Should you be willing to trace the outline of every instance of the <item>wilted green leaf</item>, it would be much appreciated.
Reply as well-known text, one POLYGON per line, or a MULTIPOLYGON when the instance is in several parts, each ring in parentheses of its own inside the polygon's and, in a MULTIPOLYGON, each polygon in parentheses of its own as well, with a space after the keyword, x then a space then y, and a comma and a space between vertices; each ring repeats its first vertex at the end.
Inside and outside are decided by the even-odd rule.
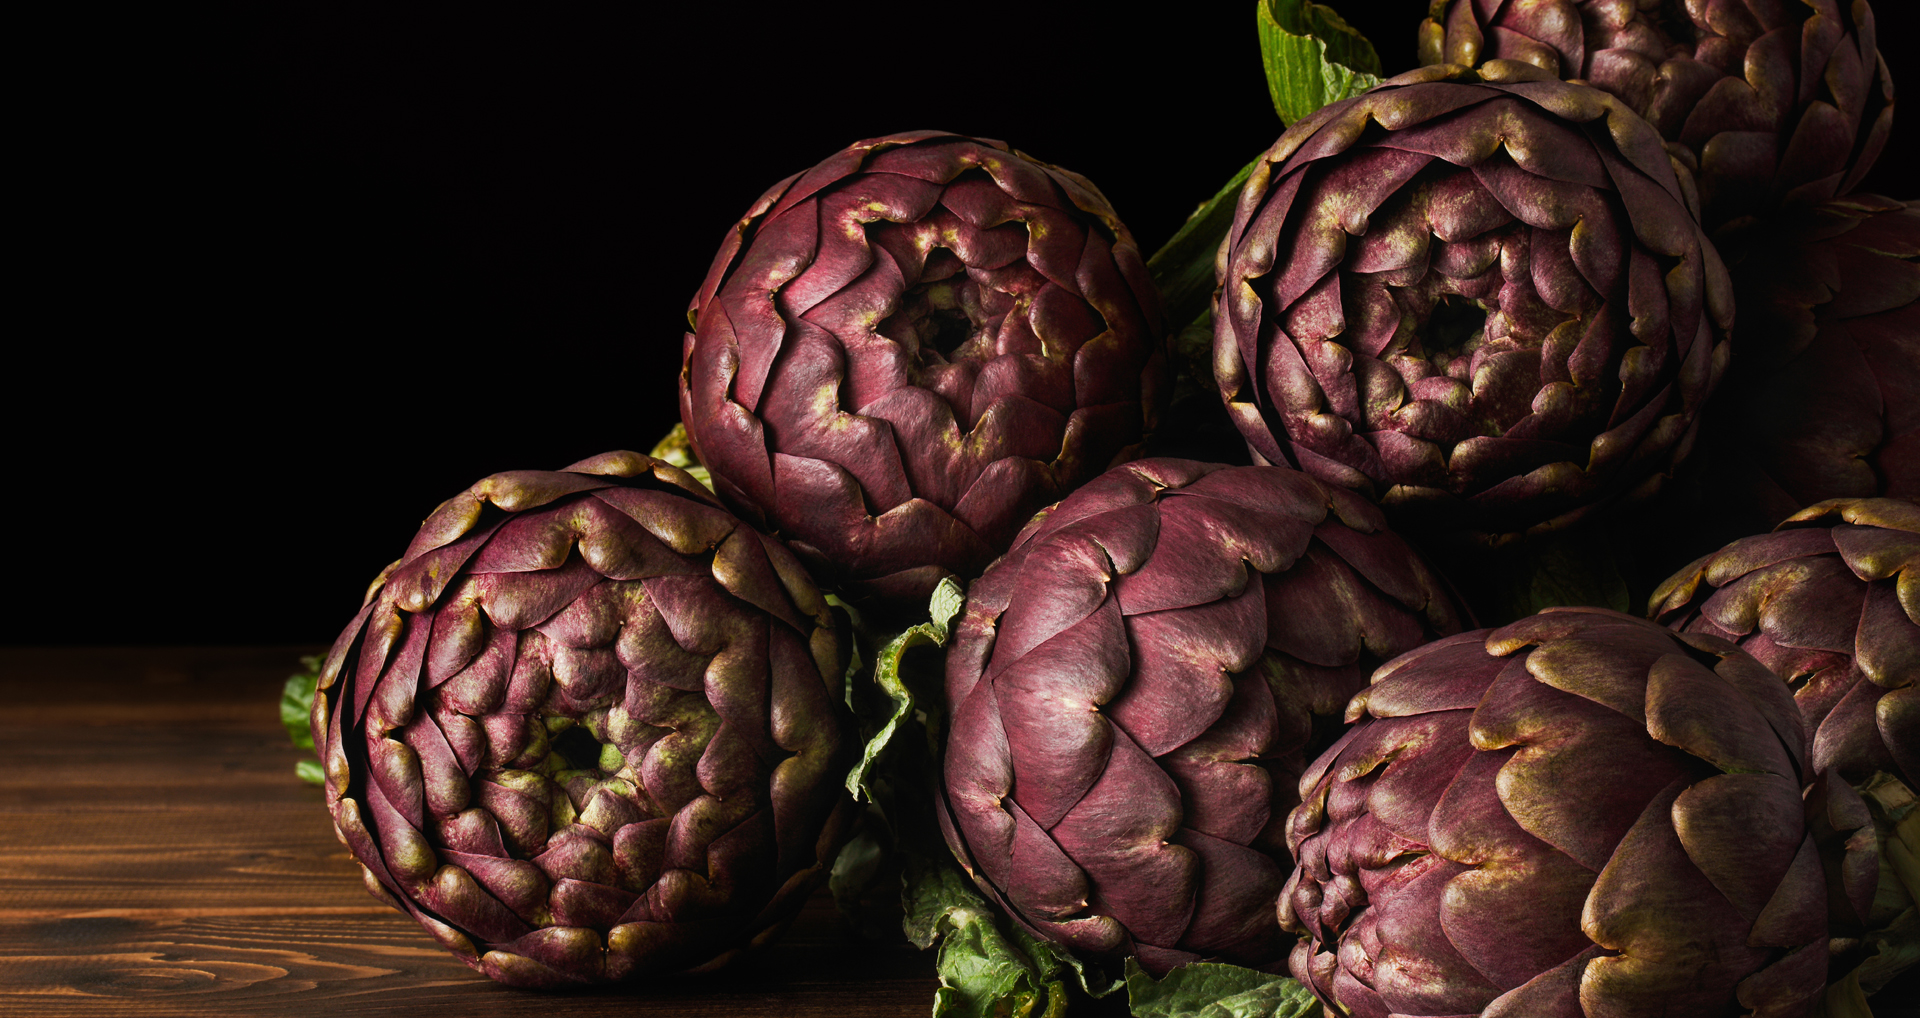
POLYGON ((879 650, 873 665, 873 681, 894 703, 887 720, 863 748, 861 759, 848 775, 846 786, 856 800, 873 801, 873 791, 869 786, 876 762, 889 748, 902 724, 916 710, 915 696, 900 675, 901 662, 908 650, 921 645, 944 646, 948 638, 948 624, 964 603, 964 595, 957 582, 947 577, 938 585, 930 600, 929 621, 914 626, 896 635, 879 650))
POLYGON ((1050 976, 1064 979, 1067 973, 1071 972, 1079 989, 1089 997, 1099 999, 1124 989, 1124 982, 1109 975, 1097 965, 1089 965, 1062 945, 1033 937, 1017 925, 1012 925, 1013 932, 1024 948, 1050 976))
POLYGON ((1305 0, 1259 0, 1257 20, 1262 55, 1270 96, 1282 123, 1289 125, 1326 105, 1357 95, 1379 84, 1382 71, 1379 59, 1371 43, 1330 7, 1305 0))
POLYGON ((842 916, 864 938, 877 941, 888 940, 898 936, 901 928, 901 898, 902 882, 901 861, 893 846, 893 833, 879 807, 869 804, 857 833, 837 854, 829 876, 829 889, 842 916))
POLYGON ((991 922, 990 910, 963 874, 945 863, 917 862, 909 867, 909 874, 903 894, 903 903, 905 907, 904 930, 909 940, 923 950, 932 947, 948 930, 984 919, 991 922))
POLYGON ((929 606, 930 624, 936 628, 939 634, 939 642, 943 645, 951 619, 960 612, 965 602, 965 597, 960 585, 950 578, 942 580, 931 596, 929 606))
POLYGON ((1319 1003, 1305 987, 1293 979, 1222 963, 1193 963, 1173 969, 1165 978, 1156 981, 1129 958, 1125 977, 1132 1014, 1138 1018, 1305 1018, 1319 1013, 1319 1003))
POLYGON ((855 606, 845 601, 835 594, 827 593, 825 599, 829 605, 841 609, 853 623, 854 635, 848 642, 849 657, 844 676, 845 701, 850 708, 855 708, 858 697, 856 682, 863 673, 865 665, 860 650, 861 613, 855 606))
POLYGON ((847 903, 870 883, 885 854, 885 848, 871 832, 863 832, 846 844, 835 858, 829 880, 830 890, 837 902, 841 903, 843 914, 850 911, 847 903))
POLYGON ((909 863, 903 900, 906 910, 903 926, 910 940, 924 949, 939 941, 940 948, 936 965, 941 984, 932 1007, 935 1018, 1061 1018, 1067 1006, 1065 967, 1048 949, 1030 950, 1032 937, 1004 935, 994 909, 979 897, 965 876, 949 865, 914 859, 909 863))

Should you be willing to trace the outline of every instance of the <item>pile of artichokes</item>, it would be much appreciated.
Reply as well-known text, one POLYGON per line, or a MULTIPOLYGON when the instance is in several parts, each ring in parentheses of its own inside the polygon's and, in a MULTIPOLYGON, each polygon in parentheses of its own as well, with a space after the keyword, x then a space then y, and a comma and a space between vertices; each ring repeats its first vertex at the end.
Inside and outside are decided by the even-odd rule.
POLYGON ((558 470, 513 470, 480 480, 433 511, 316 668, 309 719, 328 811, 372 891, 477 971, 515 987, 634 984, 721 967, 770 944, 825 883, 862 932, 941 945, 935 1015, 1105 1013, 1230 1016, 1860 1016, 1916 990, 1920 913, 1920 207, 1855 189, 1885 145, 1895 103, 1866 0, 1436 0, 1418 33, 1422 66, 1385 79, 1371 46, 1327 7, 1299 0, 1258 0, 1258 29, 1284 133, 1149 259, 1093 181, 998 141, 920 130, 859 141, 768 189, 727 233, 688 309, 678 381, 682 428, 558 470))

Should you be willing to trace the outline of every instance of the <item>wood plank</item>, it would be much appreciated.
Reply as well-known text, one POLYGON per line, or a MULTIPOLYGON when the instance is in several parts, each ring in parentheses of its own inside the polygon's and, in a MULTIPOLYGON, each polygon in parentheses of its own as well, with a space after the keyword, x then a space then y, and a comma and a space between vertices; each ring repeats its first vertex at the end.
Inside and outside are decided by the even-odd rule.
MULTIPOLYGON (((46 1015, 282 1014, 310 1010, 371 1015, 409 1015, 423 1008, 506 1015, 551 1015, 555 997, 500 987, 444 952, 414 921, 367 896, 356 864, 334 836, 318 790, 293 778, 294 751, 277 720, 280 686, 306 648, 136 649, 0 652, 0 1013, 46 1015)), ((759 954, 712 976, 668 978, 568 998, 607 1015, 896 1015, 926 1013, 935 987, 931 957, 903 943, 876 945, 857 940, 823 893, 812 900, 787 936, 759 954)))
POLYGON ((218 811, 156 811, 132 823, 122 815, 53 814, 40 826, 55 836, 43 844, 22 843, 14 828, 19 815, 0 812, 0 883, 0 918, 21 909, 37 914, 120 909, 154 909, 364 905, 367 901, 358 867, 325 824, 325 813, 315 810, 252 816, 244 826, 218 811))
POLYGON ((824 895, 814 898, 785 939, 721 972, 694 977, 671 977, 568 994, 562 1006, 552 994, 512 990, 471 971, 429 939, 412 921, 390 910, 367 916, 198 917, 175 919, 100 917, 32 921, 0 920, 0 1013, 87 1016, 123 1013, 137 1003, 141 1014, 283 1014, 291 1011, 402 1016, 429 1010, 457 1014, 551 1016, 556 1009, 605 1015, 829 1015, 853 1018, 926 1014, 936 986, 929 957, 906 945, 872 945, 851 937, 824 895))
MULTIPOLYGON (((530 1016, 588 1012, 598 1015, 783 1016, 846 1018, 927 1014, 936 985, 931 954, 855 938, 823 892, 811 899, 787 936, 752 958, 708 976, 666 978, 564 996, 511 990, 463 966, 412 921, 366 895, 357 865, 334 837, 318 790, 293 778, 295 751, 277 721, 280 686, 306 648, 114 648, 55 651, 0 649, 0 1014, 62 1016, 334 1013, 412 1018, 420 1012, 530 1016)), ((1876 1010, 1913 995, 1919 969, 1881 993, 1876 1010)), ((1123 1001, 1075 1007, 1080 1018, 1126 1013, 1123 1001)))

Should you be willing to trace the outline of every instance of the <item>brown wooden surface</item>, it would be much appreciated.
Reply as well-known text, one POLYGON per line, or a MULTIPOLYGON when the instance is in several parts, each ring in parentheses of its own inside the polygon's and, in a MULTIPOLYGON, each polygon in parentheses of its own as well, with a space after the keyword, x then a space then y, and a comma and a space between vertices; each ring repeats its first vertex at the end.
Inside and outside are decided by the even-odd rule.
POLYGON ((281 684, 309 648, 0 650, 0 1015, 332 1014, 649 1015, 915 1016, 928 1014, 935 985, 931 956, 905 945, 873 945, 851 935, 824 894, 815 897, 786 937, 752 960, 712 975, 586 994, 537 994, 500 987, 456 961, 409 919, 367 896, 356 865, 333 835, 318 790, 293 777, 297 758, 276 716, 281 684))
MULTIPOLYGON (((500 987, 456 961, 410 919, 367 896, 357 866, 333 835, 318 790, 295 779, 298 758, 277 719, 280 686, 307 648, 0 650, 0 1015, 44 1016, 257 1014, 566 1016, 925 1016, 936 985, 931 956, 905 944, 877 945, 852 936, 824 892, 813 899, 787 935, 753 960, 710 975, 563 996, 500 987)), ((1913 1015, 1911 973, 1873 1002, 1881 1017, 1913 1015)), ((1117 997, 1086 1014, 1125 1012, 1117 997)))

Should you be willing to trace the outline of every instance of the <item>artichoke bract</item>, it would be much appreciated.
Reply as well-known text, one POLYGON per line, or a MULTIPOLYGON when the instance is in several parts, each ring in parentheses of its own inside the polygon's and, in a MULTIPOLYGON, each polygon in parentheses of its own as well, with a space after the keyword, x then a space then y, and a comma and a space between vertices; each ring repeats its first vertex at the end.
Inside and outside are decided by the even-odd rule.
POLYGON ((747 519, 778 532, 824 582, 852 592, 923 601, 943 576, 974 576, 1001 552, 1033 512, 1134 453, 1167 398, 1167 367, 1158 297, 1135 242, 1103 196, 1087 179, 990 142, 931 131, 864 140, 769 190, 730 231, 690 309, 680 389, 683 424, 722 497, 747 519))
POLYGON ((1651 609, 1655 620, 1686 632, 1707 634, 1731 641, 1788 682, 1812 739, 1811 760, 1817 771, 1832 769, 1856 785, 1882 770, 1912 787, 1920 776, 1920 503, 1898 499, 1840 499, 1820 503, 1791 517, 1773 533, 1740 539, 1682 569, 1653 593, 1651 609))
POLYGON ((1650 121, 1697 177, 1705 220, 1710 227, 1781 204, 1821 201, 1851 192, 1871 168, 1888 139, 1893 117, 1893 85, 1877 45, 1873 12, 1865 0, 1440 0, 1419 34, 1422 63, 1472 65, 1495 58, 1537 65, 1555 77, 1577 79, 1617 96, 1650 121))
POLYGON ((1287 836, 1299 864, 1278 904, 1285 927, 1305 934, 1291 958, 1292 973, 1341 1015, 1562 1018, 1610 1015, 1698 1016, 1804 1014, 1827 974, 1827 885, 1800 795, 1808 772, 1804 729, 1786 685, 1750 656, 1715 637, 1678 633, 1604 608, 1552 609, 1505 627, 1436 641, 1383 666, 1346 712, 1355 725, 1305 773, 1287 836))
POLYGON ((1700 409, 1725 366, 1732 304, 1725 267, 1689 212, 1658 135, 1614 97, 1508 62, 1482 69, 1516 79, 1477 81, 1462 67, 1425 67, 1301 119, 1253 167, 1223 251, 1223 285, 1215 315, 1214 370, 1230 414, 1255 455, 1378 498, 1401 529, 1495 535, 1570 526, 1603 505, 1652 491, 1690 447, 1700 409))
POLYGON ((1830 498, 1920 497, 1920 208, 1874 195, 1856 194, 1815 206, 1786 210, 1722 240, 1740 313, 1739 350, 1700 435, 1704 510, 1733 529, 1727 538, 1768 530, 1799 510, 1830 498))
POLYGON ((363 866, 369 890, 411 915, 470 967, 513 986, 555 986, 714 966, 781 931, 826 872, 853 810, 842 788, 852 738, 842 693, 843 639, 831 610, 796 559, 776 541, 741 523, 680 469, 633 452, 609 453, 558 471, 496 473, 438 507, 400 560, 384 571, 324 662, 311 716, 337 832, 363 866))
POLYGON ((952 852, 980 887, 1031 931, 1096 959, 1131 954, 1151 973, 1202 958, 1272 968, 1287 954, 1272 906, 1288 867, 1281 834, 1298 775, 1347 700, 1379 662, 1461 627, 1460 612, 1440 582, 1365 500, 1290 469, 1151 458, 1112 469, 1030 523, 1009 553, 973 584, 947 656, 946 688, 950 713, 940 818, 952 852))

